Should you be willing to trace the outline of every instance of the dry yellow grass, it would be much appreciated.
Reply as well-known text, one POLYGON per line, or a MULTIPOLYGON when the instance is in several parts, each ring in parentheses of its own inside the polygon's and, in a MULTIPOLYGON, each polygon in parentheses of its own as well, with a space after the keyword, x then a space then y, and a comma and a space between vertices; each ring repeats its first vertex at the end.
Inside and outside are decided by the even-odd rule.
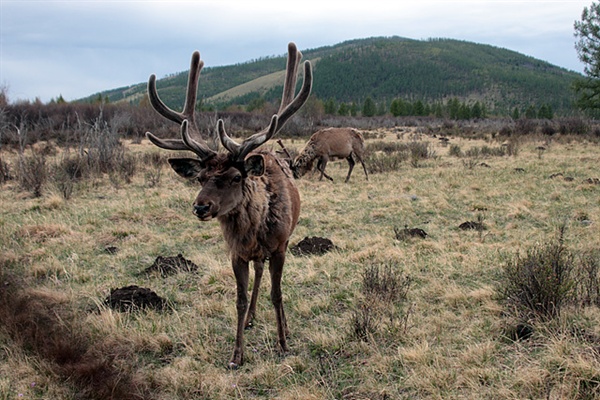
MULTIPOLYGON (((536 151, 537 141, 523 141, 519 155, 481 159, 490 167, 469 167, 433 138, 422 137, 431 142, 438 158, 423 160, 416 169, 407 162, 398 170, 383 174, 353 174, 348 184, 342 184, 348 167, 345 161, 328 164, 335 183, 308 178, 298 181, 302 199, 301 218, 290 244, 315 235, 331 239, 338 248, 322 256, 295 256, 289 253, 282 282, 290 334, 290 353, 279 355, 276 345, 275 318, 268 298, 269 284, 266 278, 259 300, 255 327, 247 333, 247 360, 238 372, 225 369, 234 338, 235 304, 234 279, 217 222, 199 223, 190 212, 198 188, 182 181, 165 166, 159 187, 148 187, 139 173, 130 185, 116 186, 104 178, 78 184, 70 201, 49 190, 41 199, 23 195, 13 183, 8 182, 0 189, 0 269, 4 292, 36 293, 37 302, 48 296, 62 304, 45 322, 64 326, 63 332, 86 338, 88 352, 112 357, 108 371, 124 378, 137 398, 182 399, 273 398, 277 399, 542 398, 574 398, 597 394, 600 386, 600 313, 594 305, 569 312, 558 323, 560 330, 541 324, 530 340, 514 343, 503 336, 504 310, 496 298, 500 272, 507 257, 554 236, 557 224, 568 221, 567 246, 577 252, 600 247, 600 185, 586 182, 587 178, 599 177, 600 148, 588 143, 551 144, 540 159, 536 151), (367 265, 386 265, 414 279, 405 302, 389 305, 392 321, 385 312, 366 341, 353 335, 352 315, 363 297, 361 290, 363 273, 367 265), (101 304, 111 289, 133 284, 151 288, 174 304, 172 310, 120 313, 101 304), (140 274, 158 255, 171 256, 181 253, 200 267, 196 274, 182 273, 168 277, 140 274), (396 240, 394 229, 406 226, 424 229, 429 237, 396 240), (481 232, 459 230, 458 225, 481 217, 488 230, 481 232), (109 245, 119 249, 112 255, 105 250, 109 245)), ((0 398, 73 398, 85 383, 63 374, 60 363, 29 346, 21 346, 10 329, 0 328, 0 398)), ((497 143, 453 138, 452 142, 464 149, 497 143)), ((136 154, 153 150, 145 142, 130 147, 136 154)), ((383 141, 411 140, 388 134, 383 141)), ((299 148, 303 144, 288 142, 286 146, 299 148)), ((1 156, 10 162, 12 153, 1 156)))

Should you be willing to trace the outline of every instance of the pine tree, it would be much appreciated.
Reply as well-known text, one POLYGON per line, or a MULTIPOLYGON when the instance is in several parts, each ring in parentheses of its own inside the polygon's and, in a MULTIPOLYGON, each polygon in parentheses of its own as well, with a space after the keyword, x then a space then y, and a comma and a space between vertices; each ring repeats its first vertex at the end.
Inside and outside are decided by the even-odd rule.
POLYGON ((370 96, 365 99, 365 100, 363 104, 362 113, 363 116, 368 117, 372 117, 376 115, 377 109, 376 105, 372 98, 370 96))
POLYGON ((600 4, 596 3, 592 3, 590 7, 584 7, 581 20, 574 23, 575 35, 578 39, 575 46, 579 59, 585 64, 584 71, 586 77, 575 81, 574 88, 579 97, 577 101, 577 106, 584 110, 600 110, 600 4))

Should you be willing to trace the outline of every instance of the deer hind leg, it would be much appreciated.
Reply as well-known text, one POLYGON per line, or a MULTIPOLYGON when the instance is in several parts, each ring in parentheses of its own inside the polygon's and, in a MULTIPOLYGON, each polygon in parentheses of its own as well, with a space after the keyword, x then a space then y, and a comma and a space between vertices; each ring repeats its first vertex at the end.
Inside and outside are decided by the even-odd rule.
POLYGON ((348 182, 355 164, 355 162, 351 153, 346 159, 348 161, 349 167, 348 173, 346 178, 345 180, 346 184, 348 182))
POLYGON ((363 168, 366 178, 367 182, 368 180, 368 175, 365 163, 364 162, 362 157, 358 155, 356 155, 363 168))
POLYGON ((328 158, 327 157, 323 157, 319 159, 317 166, 321 173, 319 180, 322 180, 323 176, 324 176, 328 179, 333 182, 333 178, 327 174, 325 173, 325 169, 328 162, 328 158))
POLYGON ((232 263, 233 269, 235 276, 237 288, 237 299, 236 303, 237 315, 237 322, 236 339, 233 354, 229 366, 231 369, 235 369, 243 364, 244 358, 244 326, 246 315, 248 308, 248 300, 247 295, 249 276, 249 263, 239 258, 235 258, 232 263))
POLYGON ((269 268, 271 279, 271 300, 276 314, 278 337, 279 344, 282 351, 284 352, 288 351, 287 342, 286 338, 289 333, 283 306, 283 300, 281 286, 283 267, 285 260, 285 251, 273 254, 270 258, 269 268))
POLYGON ((249 308, 246 317, 245 324, 245 328, 247 329, 253 326, 253 321, 255 317, 255 313, 256 309, 258 295, 264 268, 264 261, 256 261, 253 263, 255 272, 255 276, 249 308))

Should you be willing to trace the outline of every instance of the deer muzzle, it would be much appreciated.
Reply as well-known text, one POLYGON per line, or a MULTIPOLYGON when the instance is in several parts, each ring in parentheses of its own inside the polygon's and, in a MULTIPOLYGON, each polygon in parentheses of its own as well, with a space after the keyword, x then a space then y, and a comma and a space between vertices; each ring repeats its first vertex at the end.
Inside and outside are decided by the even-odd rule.
POLYGON ((207 204, 194 204, 193 209, 193 214, 197 217, 202 220, 207 220, 212 218, 211 209, 211 204, 209 203, 207 204))

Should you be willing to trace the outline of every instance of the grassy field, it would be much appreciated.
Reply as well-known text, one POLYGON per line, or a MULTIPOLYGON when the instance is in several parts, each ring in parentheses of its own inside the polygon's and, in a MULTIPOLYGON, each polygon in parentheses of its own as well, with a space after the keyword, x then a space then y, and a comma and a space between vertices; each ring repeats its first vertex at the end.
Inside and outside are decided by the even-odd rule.
MULTIPOLYGON (((328 164, 328 172, 336 182, 318 181, 316 175, 297 181, 302 200, 301 217, 290 245, 308 237, 328 237, 337 248, 321 256, 288 256, 283 279, 284 299, 290 333, 288 354, 277 352, 275 317, 270 304, 268 279, 263 284, 254 327, 246 332, 246 362, 238 371, 225 368, 234 344, 235 282, 217 222, 200 223, 191 213, 191 204, 199 188, 180 179, 165 164, 159 184, 149 185, 142 169, 129 184, 104 177, 78 182, 68 201, 50 187, 39 198, 19 189, 15 180, 4 183, 0 190, 0 294, 0 399, 119 399, 234 399, 263 398, 290 399, 531 399, 594 398, 600 395, 600 311, 596 305, 567 304, 556 319, 527 321, 533 331, 528 339, 511 340, 517 318, 502 299, 504 265, 538 244, 555 240, 559 226, 567 226, 563 245, 576 255, 600 249, 600 185, 589 178, 600 178, 600 149, 597 144, 563 140, 545 144, 536 138, 519 141, 516 156, 485 155, 468 149, 499 148, 498 142, 452 138, 449 146, 430 136, 418 140, 430 143, 428 158, 404 161, 393 171, 370 174, 368 183, 358 166, 347 184, 342 183, 348 169, 345 161, 328 164), (169 301, 168 309, 119 312, 103 304, 111 289, 134 284, 151 289, 169 301), (159 257, 179 254, 199 265, 197 272, 166 276, 142 273, 159 257), (398 236, 405 227, 423 229, 427 238, 398 236), (461 230, 459 224, 468 221, 482 222, 486 230, 461 230)), ((381 131, 366 140, 370 147, 379 142, 410 143, 410 136, 381 131)), ((147 142, 126 145, 132 154, 159 153, 147 142)), ((2 160, 16 164, 16 153, 2 152, 2 160)), ((303 143, 286 141, 288 148, 299 148, 303 143)))

